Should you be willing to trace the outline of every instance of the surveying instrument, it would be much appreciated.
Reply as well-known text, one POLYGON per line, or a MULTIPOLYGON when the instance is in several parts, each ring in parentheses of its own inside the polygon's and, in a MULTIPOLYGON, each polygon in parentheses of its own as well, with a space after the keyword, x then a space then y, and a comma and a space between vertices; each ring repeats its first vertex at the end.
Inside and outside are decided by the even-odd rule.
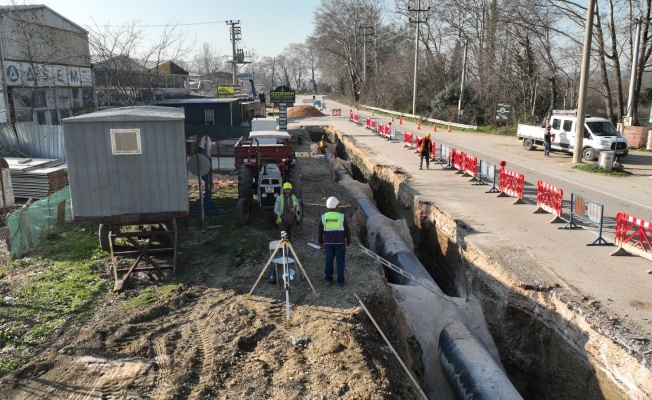
POLYGON ((290 324, 290 281, 294 275, 294 271, 289 268, 289 255, 291 253, 299 269, 309 284, 316 298, 319 298, 319 295, 314 288, 307 274, 288 239, 286 231, 281 231, 281 240, 280 240, 250 291, 246 296, 248 300, 255 288, 268 269, 274 261, 280 250, 282 258, 283 272, 282 277, 286 300, 286 324, 290 324))

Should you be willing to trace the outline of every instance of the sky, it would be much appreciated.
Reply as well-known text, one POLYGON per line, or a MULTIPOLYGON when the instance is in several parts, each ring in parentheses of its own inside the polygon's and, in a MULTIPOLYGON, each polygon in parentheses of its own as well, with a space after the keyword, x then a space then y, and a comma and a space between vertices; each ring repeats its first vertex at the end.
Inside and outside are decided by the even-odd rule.
POLYGON ((203 43, 209 43, 218 53, 231 55, 230 28, 226 20, 240 21, 242 39, 239 44, 246 54, 253 52, 257 57, 268 56, 273 57, 279 55, 289 43, 303 43, 313 30, 313 10, 320 4, 320 0, 279 0, 273 1, 251 0, 187 0, 183 1, 159 0, 15 0, 0 0, 0 5, 44 4, 63 16, 88 30, 88 26, 101 25, 119 26, 137 21, 142 25, 151 41, 156 42, 163 28, 154 25, 188 24, 181 27, 189 43, 195 42, 195 50, 199 50, 203 43))

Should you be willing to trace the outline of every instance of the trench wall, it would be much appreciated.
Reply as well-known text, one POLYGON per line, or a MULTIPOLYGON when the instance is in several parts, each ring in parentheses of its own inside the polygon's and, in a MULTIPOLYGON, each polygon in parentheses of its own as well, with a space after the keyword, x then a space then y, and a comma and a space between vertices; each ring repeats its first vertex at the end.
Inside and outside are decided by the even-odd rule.
MULTIPOLYGON (((618 347, 594 331, 571 304, 566 303, 551 290, 524 287, 518 282, 514 282, 501 266, 464 241, 463 229, 456 220, 434 204, 419 200, 408 184, 408 175, 398 167, 375 164, 366 157, 364 149, 345 135, 330 129, 326 129, 331 141, 337 144, 338 155, 352 162, 355 178, 368 183, 373 190, 378 209, 392 219, 404 219, 408 225, 415 244, 415 253, 445 293, 450 296, 475 298, 480 302, 488 328, 500 353, 502 363, 513 384, 526 399, 576 398, 597 399, 625 399, 630 398, 610 372, 613 368, 604 364, 600 354, 606 351, 623 352, 618 347)), ((621 362, 627 362, 628 355, 623 355, 621 362)))

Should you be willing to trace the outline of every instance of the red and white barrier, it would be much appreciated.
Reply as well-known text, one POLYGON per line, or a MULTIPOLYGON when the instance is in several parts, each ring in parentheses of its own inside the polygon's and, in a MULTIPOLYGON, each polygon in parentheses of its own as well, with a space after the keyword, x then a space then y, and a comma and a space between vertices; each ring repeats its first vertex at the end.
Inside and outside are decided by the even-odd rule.
POLYGON ((501 193, 497 197, 515 197, 518 199, 512 204, 523 204, 524 175, 516 172, 510 171, 502 167, 500 171, 499 185, 499 189, 501 193))
POLYGON ((464 163, 464 176, 473 178, 469 181, 477 181, 477 174, 478 158, 469 154, 465 154, 464 163))
POLYGON ((406 131, 403 133, 404 137, 404 147, 410 149, 412 148, 413 140, 413 134, 406 131))
POLYGON ((651 241, 652 233, 652 228, 649 222, 634 217, 624 213, 618 213, 617 218, 614 244, 618 245, 619 249, 610 255, 626 255, 633 254, 638 255, 652 261, 652 245, 651 241))
POLYGON ((372 118, 370 124, 370 128, 373 133, 377 132, 377 120, 372 118))
POLYGON ((539 180, 537 184, 537 208, 533 213, 541 213, 545 212, 553 214, 556 217, 549 223, 557 223, 566 222, 562 217, 563 194, 563 190, 547 183, 539 180))
POLYGON ((464 165, 465 153, 461 151, 456 149, 452 149, 451 154, 451 158, 453 167, 457 169, 460 173, 463 173, 464 167, 464 165))
POLYGON ((350 112, 349 121, 353 122, 354 120, 354 115, 353 110, 350 110, 350 112))
POLYGON ((368 117, 366 119, 365 129, 370 129, 371 127, 371 119, 372 118, 368 117))
MULTIPOLYGON (((333 109, 331 110, 332 116, 336 116, 340 117, 341 115, 341 109, 333 109)), ((325 109, 325 106, 324 107, 325 109)))

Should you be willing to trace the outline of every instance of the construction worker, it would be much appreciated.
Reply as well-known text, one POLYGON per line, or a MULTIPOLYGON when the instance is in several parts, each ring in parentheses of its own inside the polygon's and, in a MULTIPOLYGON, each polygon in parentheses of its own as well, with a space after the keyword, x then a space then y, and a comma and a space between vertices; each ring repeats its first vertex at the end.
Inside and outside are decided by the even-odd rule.
POLYGON ((420 154, 420 169, 422 169, 423 161, 425 158, 427 169, 429 169, 430 155, 432 151, 432 146, 431 135, 429 132, 424 138, 419 148, 420 154))
POLYGON ((283 191, 276 199, 274 211, 277 216, 276 222, 281 231, 285 231, 290 242, 292 241, 292 233, 297 222, 298 214, 300 211, 300 205, 296 197, 292 192, 292 184, 286 181, 283 185, 283 191))
POLYGON ((326 285, 331 286, 333 282, 333 262, 335 258, 337 265, 337 281, 338 285, 343 286, 345 282, 344 272, 345 268, 345 259, 346 247, 351 247, 351 233, 344 215, 336 210, 339 203, 337 197, 328 197, 326 204, 329 211, 323 214, 320 220, 318 234, 318 239, 320 247, 325 249, 325 281, 326 285))

